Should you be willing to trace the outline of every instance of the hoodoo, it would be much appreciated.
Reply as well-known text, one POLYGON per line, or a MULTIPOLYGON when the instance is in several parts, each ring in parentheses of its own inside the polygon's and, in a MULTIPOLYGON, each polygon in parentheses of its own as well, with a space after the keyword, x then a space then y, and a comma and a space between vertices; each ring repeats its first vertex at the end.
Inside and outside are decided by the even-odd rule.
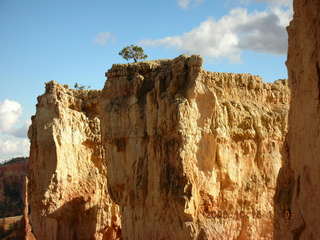
POLYGON ((32 124, 29 130, 29 137, 31 141, 28 193, 29 203, 29 221, 33 234, 37 240, 57 240, 94 239, 98 240, 107 239, 118 239, 120 232, 120 220, 118 214, 118 207, 111 200, 107 191, 107 170, 104 162, 105 155, 101 142, 100 121, 97 115, 97 106, 101 91, 81 91, 73 90, 53 82, 48 82, 46 86, 46 93, 38 98, 37 110, 36 114, 32 119, 32 124))
POLYGON ((120 206, 123 238, 132 240, 147 239, 273 239, 273 199, 276 183, 276 179, 282 160, 281 152, 287 129, 287 117, 289 97, 287 82, 283 80, 264 84, 260 78, 249 74, 210 73, 202 69, 202 59, 198 56, 181 56, 173 60, 155 61, 124 65, 115 65, 107 73, 108 79, 102 92, 100 110, 102 139, 106 152, 107 174, 110 197, 120 206))
POLYGON ((319 159, 320 151, 320 139, 319 135, 320 119, 320 25, 320 1, 316 0, 294 0, 294 17, 288 29, 289 37, 289 42, 288 59, 287 63, 289 78, 289 85, 292 92, 291 106, 289 116, 289 129, 288 136, 286 140, 287 146, 286 150, 287 158, 280 172, 278 180, 277 191, 275 198, 275 239, 302 239, 311 240, 320 238, 320 230, 319 226, 320 220, 320 191, 319 187, 320 181, 320 163, 319 159))

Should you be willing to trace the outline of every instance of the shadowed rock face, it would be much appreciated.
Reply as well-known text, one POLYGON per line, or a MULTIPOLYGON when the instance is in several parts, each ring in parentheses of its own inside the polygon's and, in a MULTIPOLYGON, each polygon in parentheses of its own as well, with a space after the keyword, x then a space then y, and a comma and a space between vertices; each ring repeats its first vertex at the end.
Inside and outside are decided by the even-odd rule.
POLYGON ((25 188, 25 181, 27 170, 28 158, 15 158, 0 165, 0 239, 9 240, 20 240, 25 239, 24 223, 23 218, 25 188))
POLYGON ((282 161, 281 152, 287 129, 287 118, 289 93, 286 81, 280 80, 272 84, 264 83, 258 77, 246 74, 209 73, 201 69, 202 59, 197 56, 188 57, 181 56, 175 59, 124 65, 114 65, 107 75, 108 79, 102 92, 100 103, 100 110, 102 141, 106 151, 108 189, 111 197, 120 207, 123 239, 272 239, 273 225, 273 196, 275 191, 276 179, 282 161))
POLYGON ((28 193, 29 197, 29 222, 36 240, 43 240, 108 239, 118 239, 120 230, 118 212, 118 208, 110 199, 107 191, 106 182, 107 171, 104 162, 105 154, 101 143, 100 122, 97 116, 96 109, 100 91, 81 91, 71 90, 54 82, 49 82, 46 86, 46 93, 38 98, 37 113, 32 119, 32 124, 29 130, 29 137, 31 141, 28 193))
POLYGON ((275 197, 275 239, 306 239, 311 240, 320 238, 320 230, 319 226, 320 220, 320 188, 319 190, 320 176, 319 172, 320 166, 320 139, 319 135, 320 117, 320 92, 320 1, 316 0, 294 0, 294 18, 288 29, 289 37, 289 45, 287 66, 289 75, 289 84, 292 91, 292 96, 291 107, 289 115, 289 132, 286 140, 287 144, 287 160, 281 170, 278 178, 277 193, 275 197))
POLYGON ((23 215, 23 211, 24 207, 23 202, 24 196, 23 198, 24 192, 24 183, 27 170, 27 166, 28 158, 16 158, 11 160, 4 164, 0 165, 0 218, 17 216, 19 215, 23 215))

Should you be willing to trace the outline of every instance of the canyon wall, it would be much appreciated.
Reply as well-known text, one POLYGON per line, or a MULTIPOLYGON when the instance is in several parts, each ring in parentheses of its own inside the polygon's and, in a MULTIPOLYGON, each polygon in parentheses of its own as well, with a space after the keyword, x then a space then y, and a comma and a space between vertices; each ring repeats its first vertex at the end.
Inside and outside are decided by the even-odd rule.
POLYGON ((275 197, 275 239, 291 239, 295 240, 300 239, 312 240, 319 239, 320 233, 319 222, 320 224, 320 192, 319 188, 320 178, 320 163, 319 159, 320 153, 320 139, 319 135, 320 117, 320 17, 320 1, 316 0, 294 0, 294 18, 288 29, 289 37, 289 42, 288 59, 287 63, 289 78, 289 84, 292 91, 292 96, 291 107, 289 115, 289 132, 286 140, 287 150, 287 160, 281 170, 278 178, 277 193, 275 197))
POLYGON ((28 220, 33 234, 37 240, 71 240, 79 239, 88 240, 94 239, 98 240, 119 239, 120 235, 120 221, 118 213, 118 207, 110 200, 106 185, 107 181, 106 177, 107 171, 104 161, 105 155, 101 142, 100 121, 97 115, 97 106, 101 91, 81 91, 69 89, 52 81, 46 84, 46 93, 38 98, 37 111, 32 120, 32 124, 28 134, 31 141, 29 171, 28 175, 29 179, 28 189, 29 215, 28 220))
POLYGON ((198 56, 181 56, 173 60, 165 60, 123 65, 115 65, 106 74, 108 79, 102 92, 100 103, 101 130, 108 172, 108 189, 110 196, 120 207, 123 239, 216 239, 273 239, 273 198, 275 191, 277 175, 283 160, 281 155, 283 143, 287 130, 287 117, 289 98, 289 91, 286 81, 280 80, 273 83, 263 83, 260 78, 249 74, 209 73, 202 69, 202 59, 198 56))

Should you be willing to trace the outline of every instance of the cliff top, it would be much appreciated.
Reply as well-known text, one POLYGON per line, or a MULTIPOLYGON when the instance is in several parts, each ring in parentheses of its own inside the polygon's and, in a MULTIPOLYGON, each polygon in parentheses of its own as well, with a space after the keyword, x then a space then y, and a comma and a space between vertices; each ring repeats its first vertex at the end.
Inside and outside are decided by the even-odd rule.
POLYGON ((242 80, 259 82, 267 84, 283 84, 287 85, 286 79, 280 79, 273 82, 264 82, 260 76, 247 73, 242 73, 220 72, 213 72, 207 71, 202 68, 203 62, 203 58, 199 55, 193 55, 189 56, 184 54, 177 57, 173 59, 162 59, 146 61, 124 64, 113 64, 111 68, 105 74, 106 78, 119 77, 129 75, 133 73, 137 73, 142 74, 161 68, 165 69, 166 68, 173 65, 178 65, 185 64, 191 67, 199 67, 199 70, 203 73, 220 78, 224 78, 233 79, 241 81, 242 80))
MULTIPOLYGON (((212 80, 238 86, 239 85, 263 85, 263 88, 269 88, 276 89, 276 86, 283 85, 287 86, 288 84, 286 79, 279 79, 272 82, 264 82, 260 76, 247 73, 218 72, 213 72, 207 71, 202 68, 203 62, 203 58, 198 55, 194 55, 190 56, 186 55, 181 55, 173 59, 162 59, 123 64, 113 64, 111 68, 105 73, 106 79, 129 76, 138 73, 142 75, 149 72, 159 69, 165 71, 174 65, 178 71, 180 67, 196 67, 203 75, 212 80)), ((73 89, 66 85, 59 84, 54 79, 46 83, 46 93, 52 93, 56 91, 61 91, 69 95, 75 96, 80 99, 96 98, 101 92, 101 90, 83 90, 73 89)))

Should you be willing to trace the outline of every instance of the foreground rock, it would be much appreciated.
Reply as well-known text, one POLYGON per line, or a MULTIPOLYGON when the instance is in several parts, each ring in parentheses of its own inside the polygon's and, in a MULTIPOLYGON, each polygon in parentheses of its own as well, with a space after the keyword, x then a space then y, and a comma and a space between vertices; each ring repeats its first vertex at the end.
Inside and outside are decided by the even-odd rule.
POLYGON ((120 206, 123 239, 222 239, 272 239, 273 227, 273 199, 276 183, 276 178, 282 161, 281 152, 287 129, 287 116, 289 97, 287 83, 281 80, 271 84, 263 83, 259 77, 245 74, 210 73, 201 69, 202 59, 197 56, 188 57, 182 56, 173 60, 148 62, 125 65, 114 65, 107 74, 108 79, 102 93, 100 110, 102 139, 106 152, 108 187, 111 198, 120 206))
POLYGON ((320 238, 320 230, 319 226, 320 220, 320 190, 319 186, 320 182, 320 177, 319 173, 320 165, 319 157, 320 153, 320 139, 319 135, 320 117, 319 107, 320 93, 320 1, 316 0, 294 0, 294 18, 288 30, 289 34, 288 70, 289 76, 289 83, 292 90, 292 97, 291 108, 289 118, 289 131, 287 141, 287 153, 288 159, 281 170, 279 175, 277 193, 275 197, 276 210, 275 227, 275 239, 301 239, 311 240, 320 238))
POLYGON ((93 240, 119 239, 120 225, 117 206, 110 200, 107 190, 107 170, 104 163, 105 154, 101 143, 100 122, 97 116, 96 108, 100 94, 100 91, 81 91, 71 90, 54 82, 49 82, 46 86, 46 93, 38 98, 37 113, 32 119, 32 124, 29 130, 29 137, 31 141, 28 193, 29 209, 29 217, 28 222, 36 240, 62 240, 80 239, 93 240))

